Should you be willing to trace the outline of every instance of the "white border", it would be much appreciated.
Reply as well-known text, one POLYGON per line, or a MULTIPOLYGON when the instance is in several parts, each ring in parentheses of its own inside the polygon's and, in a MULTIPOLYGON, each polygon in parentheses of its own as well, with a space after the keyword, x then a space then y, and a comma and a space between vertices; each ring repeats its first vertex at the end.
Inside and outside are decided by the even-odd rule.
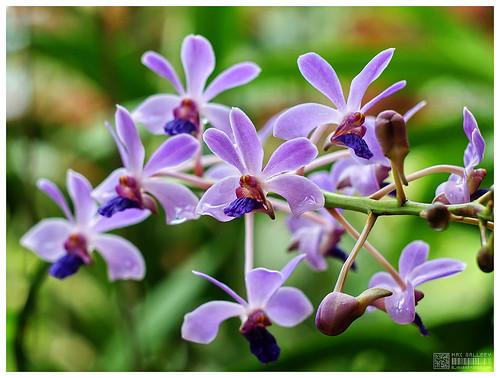
MULTIPOLYGON (((1 63, 1 71, 5 84, 6 62, 6 7, 11 6, 212 6, 356 6, 494 6, 494 1, 476 0, 443 0, 425 1, 407 0, 403 2, 399 0, 381 0, 377 1, 345 0, 330 1, 312 0, 308 1, 292 0, 283 1, 277 0, 241 0, 237 2, 229 0, 208 1, 204 0, 191 0, 187 1, 173 0, 166 1, 156 0, 130 1, 119 0, 97 1, 82 1, 52 0, 43 2, 34 0, 5 0, 2 8, 1 27, 3 37, 0 42, 4 52, 1 63)), ((202 375, 207 377, 234 376, 252 377, 257 374, 261 377, 274 376, 300 377, 309 376, 314 373, 307 372, 301 373, 297 372, 275 373, 262 372, 256 373, 198 373, 191 372, 187 373, 171 372, 125 373, 90 373, 94 376, 118 377, 131 376, 137 377, 145 375, 152 376, 185 376, 202 375)), ((3 198, 0 210, 0 238, 6 245, 6 126, 0 136, 0 147, 2 159, 0 174, 2 179, 0 190, 3 198)), ((0 273, 2 277, 3 293, 0 297, 0 305, 3 320, 0 325, 0 329, 3 339, 0 345, 1 360, 0 372, 6 372, 6 255, 4 247, 0 267, 0 273)), ((401 373, 378 372, 369 374, 374 377, 389 376, 404 376, 410 378, 437 373, 438 372, 418 373, 405 372, 401 373)), ((498 35, 500 18, 495 9, 494 19, 495 51, 495 71, 499 64, 498 54, 499 48, 498 35)), ((318 376, 353 377, 359 377, 364 376, 368 373, 319 372, 313 374, 318 376)), ((42 377, 53 377, 54 373, 15 372, 5 374, 23 377, 35 375, 42 377)), ((498 81, 495 76, 494 93, 494 109, 500 109, 500 97, 498 81)), ((0 109, 4 120, 6 119, 6 86, 3 85, 0 109)), ((460 373, 472 377, 483 377, 492 375, 496 373, 460 373)), ((495 301, 500 294, 498 277, 494 277, 495 301)), ((494 350, 496 350, 499 330, 499 325, 494 325, 494 350)), ((58 373, 73 377, 87 377, 89 373, 58 373)), ((500 354, 495 354, 494 363, 496 367, 500 366, 500 354)), ((500 146, 500 136, 495 132, 494 139, 495 146, 500 146)), ((458 374, 453 372, 439 372, 439 376, 448 376, 458 374)), ((500 154, 496 153, 495 159, 495 166, 500 158, 500 154)), ((500 243, 497 239, 495 249, 500 243)), ((498 220, 499 214, 495 214, 498 220)))

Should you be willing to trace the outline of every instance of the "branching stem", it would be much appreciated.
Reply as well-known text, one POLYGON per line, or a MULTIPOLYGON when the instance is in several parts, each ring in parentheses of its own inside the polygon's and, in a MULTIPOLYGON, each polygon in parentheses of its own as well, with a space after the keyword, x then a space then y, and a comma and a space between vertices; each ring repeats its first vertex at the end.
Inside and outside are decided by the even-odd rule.
POLYGON ((339 275, 335 286, 334 291, 338 292, 342 292, 348 273, 358 254, 361 249, 374 225, 377 218, 375 214, 369 212, 365 226, 355 244, 348 257, 344 263, 341 270, 339 275))

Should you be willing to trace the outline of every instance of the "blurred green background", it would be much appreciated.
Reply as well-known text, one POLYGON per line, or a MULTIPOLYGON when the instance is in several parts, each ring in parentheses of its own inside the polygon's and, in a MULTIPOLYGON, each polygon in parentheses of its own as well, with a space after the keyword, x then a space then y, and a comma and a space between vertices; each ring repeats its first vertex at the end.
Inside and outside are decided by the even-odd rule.
MULTIPOLYGON (((453 223, 445 233, 433 232, 422 219, 403 217, 380 219, 369 238, 395 265, 402 247, 416 238, 431 243, 431 258, 447 256, 464 260, 469 266, 461 275, 424 285, 425 298, 417 307, 432 336, 422 338, 415 327, 394 325, 382 311, 363 316, 339 337, 325 337, 314 328, 314 315, 294 329, 271 327, 283 351, 278 363, 263 366, 249 353, 247 341, 239 335, 237 318, 224 323, 215 341, 207 346, 188 343, 179 337, 183 315, 208 300, 227 299, 221 291, 190 273, 192 268, 214 275, 243 294, 243 224, 240 219, 223 225, 208 217, 173 227, 166 227, 161 216, 151 217, 142 224, 119 231, 140 248, 148 264, 145 281, 108 283, 105 264, 97 255, 96 263, 63 282, 47 277, 47 265, 19 245, 20 236, 41 218, 61 215, 57 207, 33 186, 38 177, 47 177, 64 186, 66 170, 71 167, 87 176, 95 186, 120 163, 113 141, 102 125, 104 120, 112 120, 116 102, 132 108, 150 94, 172 91, 171 87, 140 64, 140 55, 149 48, 163 53, 181 73, 179 47, 185 34, 201 33, 212 42, 217 56, 216 73, 241 60, 253 60, 262 67, 262 74, 250 85, 228 91, 216 101, 244 109, 259 127, 273 114, 296 103, 327 100, 304 81, 296 66, 297 56, 313 50, 332 63, 344 85, 380 50, 395 46, 396 53, 388 69, 370 88, 368 95, 373 95, 397 80, 407 79, 408 87, 379 105, 371 114, 390 107, 402 113, 423 98, 429 103, 408 125, 412 150, 407 159, 407 172, 440 163, 460 164, 467 141, 462 130, 462 106, 467 105, 476 116, 488 146, 482 166, 489 171, 484 186, 493 184, 493 8, 366 7, 247 7, 136 8, 16 7, 7 10, 7 370, 65 371, 122 370, 182 371, 187 370, 409 371, 432 370, 432 352, 493 352, 493 275, 483 274, 475 265, 475 256, 480 244, 477 228, 453 223)), ((256 216, 256 265, 278 270, 291 257, 286 251, 290 239, 281 215, 273 223, 263 214, 256 216)), ((316 274, 303 263, 288 282, 304 290, 315 307, 332 287, 341 265, 331 260, 329 270, 316 274)), ((347 293, 357 294, 365 288, 371 275, 380 269, 369 255, 360 253, 358 273, 351 273, 346 286, 347 293)), ((430 202, 436 186, 447 178, 439 174, 410 184, 410 198, 430 202)), ((141 127, 147 151, 151 152, 164 138, 150 135, 141 127)), ((346 213, 359 230, 364 216, 346 213)), ((341 246, 348 251, 354 242, 346 235, 341 246)), ((269 140, 267 154, 280 142, 269 140)))

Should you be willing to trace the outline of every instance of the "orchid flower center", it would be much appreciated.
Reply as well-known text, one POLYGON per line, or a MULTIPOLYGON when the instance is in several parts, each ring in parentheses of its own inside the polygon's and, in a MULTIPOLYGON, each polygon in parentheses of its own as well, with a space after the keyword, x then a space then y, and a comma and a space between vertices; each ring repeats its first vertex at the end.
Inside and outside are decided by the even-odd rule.
POLYGON ((84 236, 80 234, 71 234, 65 242, 64 247, 67 253, 53 263, 49 269, 49 274, 58 279, 63 279, 76 273, 83 264, 90 264, 92 260, 89 254, 88 249, 87 242, 84 236))
POLYGON ((269 201, 267 200, 261 185, 256 177, 248 175, 245 175, 240 177, 239 187, 236 188, 236 199, 232 202, 224 209, 224 213, 228 216, 235 217, 239 217, 246 213, 254 211, 264 211, 274 220, 274 211, 269 201))
POLYGON ((173 110, 174 119, 168 122, 164 127, 165 132, 167 135, 188 134, 196 134, 199 132, 200 124, 200 116, 195 102, 188 98, 186 98, 181 101, 180 105, 173 110))
POLYGON ((99 214, 106 217, 110 217, 116 213, 129 209, 135 208, 140 209, 148 209, 155 213, 156 211, 156 204, 153 198, 147 194, 144 193, 138 180, 131 176, 120 176, 119 183, 115 188, 117 195, 97 210, 99 214))
POLYGON ((356 155, 365 159, 370 159, 373 155, 363 137, 366 132, 366 126, 364 126, 365 116, 360 112, 354 112, 346 115, 333 134, 330 141, 333 144, 344 146, 352 148, 356 155))
POLYGON ((259 309, 251 313, 240 329, 241 332, 249 342, 251 352, 258 358, 260 362, 265 363, 276 361, 279 357, 280 353, 280 349, 274 337, 266 328, 272 324, 269 319, 263 311, 259 309))

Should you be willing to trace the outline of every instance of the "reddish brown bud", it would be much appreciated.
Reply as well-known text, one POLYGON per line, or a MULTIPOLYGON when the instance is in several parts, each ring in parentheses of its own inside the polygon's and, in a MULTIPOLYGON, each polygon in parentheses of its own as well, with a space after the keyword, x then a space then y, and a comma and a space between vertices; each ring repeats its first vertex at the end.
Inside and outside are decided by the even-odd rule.
POLYGON ((409 152, 409 146, 405 120, 400 114, 392 110, 381 112, 377 117, 375 123, 375 132, 379 143, 385 156, 391 160, 404 185, 408 184, 404 174, 404 160, 409 152))
POLYGON ((378 288, 372 288, 365 291, 356 298, 340 292, 332 292, 325 297, 319 306, 316 315, 316 327, 324 334, 330 336, 335 336, 340 334, 346 330, 351 324, 351 323, 364 314, 366 307, 378 299, 391 295, 390 291, 378 288))
POLYGON ((446 206, 439 202, 437 202, 427 208, 424 213, 425 217, 432 228, 437 231, 441 231, 445 230, 448 226, 450 219, 451 214, 446 206))

